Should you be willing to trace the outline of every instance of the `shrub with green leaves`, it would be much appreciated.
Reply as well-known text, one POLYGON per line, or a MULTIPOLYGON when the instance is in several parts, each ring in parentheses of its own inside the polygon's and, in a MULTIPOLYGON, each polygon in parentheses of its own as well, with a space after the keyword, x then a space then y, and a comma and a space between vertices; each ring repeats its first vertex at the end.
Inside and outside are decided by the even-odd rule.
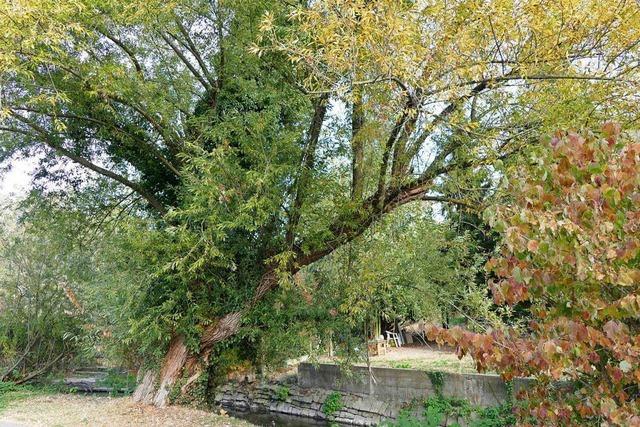
POLYGON ((285 401, 289 397, 290 391, 289 387, 285 386, 280 386, 276 391, 276 396, 277 400, 281 401, 285 401))
POLYGON ((387 421, 382 424, 383 427, 422 427, 457 426, 466 425, 472 427, 506 427, 515 425, 515 417, 511 401, 497 406, 482 408, 473 406, 466 399, 449 398, 438 395, 428 397, 423 403, 421 408, 411 407, 401 411, 397 419, 393 421, 387 421))
POLYGON ((322 412, 330 418, 337 412, 341 410, 343 406, 342 399, 342 395, 338 392, 334 391, 327 395, 322 407, 322 412))

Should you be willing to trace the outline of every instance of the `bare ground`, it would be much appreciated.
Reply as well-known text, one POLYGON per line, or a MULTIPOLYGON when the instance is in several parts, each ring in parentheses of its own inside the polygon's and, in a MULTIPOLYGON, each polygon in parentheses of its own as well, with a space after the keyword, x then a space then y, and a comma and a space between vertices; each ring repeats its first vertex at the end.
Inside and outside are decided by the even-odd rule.
POLYGON ((250 427, 250 423, 205 411, 179 406, 160 408, 133 403, 129 398, 118 398, 76 395, 54 394, 28 397, 10 402, 6 409, 0 412, 0 426, 48 427, 103 426, 142 426, 171 426, 250 427))

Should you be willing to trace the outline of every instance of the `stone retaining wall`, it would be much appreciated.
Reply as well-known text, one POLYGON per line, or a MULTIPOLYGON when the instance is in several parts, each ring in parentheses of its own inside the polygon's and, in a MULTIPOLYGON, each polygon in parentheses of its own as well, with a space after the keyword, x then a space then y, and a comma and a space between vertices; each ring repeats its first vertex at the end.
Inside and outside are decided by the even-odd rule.
MULTIPOLYGON (((215 398, 215 404, 238 411, 273 412, 335 422, 347 425, 369 426, 378 425, 383 419, 395 419, 401 410, 409 405, 414 400, 422 400, 436 393, 432 379, 434 375, 424 371, 405 369, 353 367, 345 372, 338 365, 301 363, 298 368, 298 375, 281 384, 255 382, 250 384, 230 383, 218 388, 215 398), (329 417, 322 410, 327 397, 336 391, 340 393, 342 408, 329 417)), ((507 387, 499 377, 494 375, 438 373, 436 382, 441 383, 441 391, 444 396, 466 399, 473 405, 482 407, 493 406, 503 403, 507 398, 507 387)), ((517 379, 513 383, 515 393, 527 385, 530 380, 517 379)), ((448 420, 447 424, 455 422, 465 425, 464 420, 448 420)))
POLYGON ((328 417, 321 409, 332 390, 302 388, 295 384, 280 385, 274 384, 263 384, 241 385, 237 383, 230 383, 218 389, 215 399, 215 403, 229 410, 259 412, 271 412, 310 418, 317 420, 325 420, 347 425, 366 426, 378 425, 383 419, 391 419, 396 418, 404 402, 392 401, 382 401, 371 396, 342 392, 341 399, 342 409, 328 417), (282 392, 286 387, 286 396, 282 392))

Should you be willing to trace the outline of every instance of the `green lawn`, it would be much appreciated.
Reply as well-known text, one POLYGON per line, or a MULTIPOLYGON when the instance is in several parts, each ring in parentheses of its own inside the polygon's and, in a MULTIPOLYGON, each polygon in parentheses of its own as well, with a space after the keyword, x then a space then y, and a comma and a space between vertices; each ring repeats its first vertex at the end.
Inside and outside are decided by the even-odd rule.
POLYGON ((467 358, 460 360, 453 360, 448 358, 446 359, 435 360, 425 359, 410 359, 388 360, 371 360, 371 365, 377 367, 387 367, 394 368, 411 369, 429 371, 439 371, 457 373, 477 373, 475 366, 472 360, 467 358))

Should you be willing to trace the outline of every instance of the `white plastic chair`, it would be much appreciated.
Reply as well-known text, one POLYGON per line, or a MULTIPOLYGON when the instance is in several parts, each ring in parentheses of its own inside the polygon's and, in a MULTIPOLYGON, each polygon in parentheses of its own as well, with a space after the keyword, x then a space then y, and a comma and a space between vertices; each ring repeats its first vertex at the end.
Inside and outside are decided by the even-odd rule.
POLYGON ((389 341, 393 340, 395 344, 396 347, 401 347, 402 345, 401 339, 399 334, 394 332, 388 331, 386 331, 387 339, 389 341))

